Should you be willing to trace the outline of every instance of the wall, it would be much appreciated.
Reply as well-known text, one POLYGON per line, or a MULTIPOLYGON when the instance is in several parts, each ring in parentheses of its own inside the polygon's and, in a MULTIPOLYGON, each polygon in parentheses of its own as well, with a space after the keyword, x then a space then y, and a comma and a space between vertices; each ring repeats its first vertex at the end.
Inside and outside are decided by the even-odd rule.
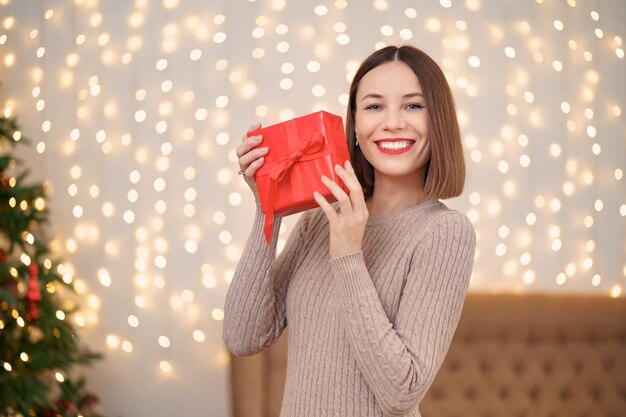
MULTIPOLYGON (((584 1, 341 1, 192 1, 0 0, 0 110, 17 116, 32 146, 21 153, 37 178, 49 183, 55 244, 81 294, 83 309, 75 318, 87 345, 107 355, 88 375, 110 416, 146 417, 184 414, 190 417, 228 415, 227 356, 221 341, 222 302, 253 217, 253 200, 238 172, 234 150, 248 126, 259 120, 267 125, 321 109, 343 115, 350 78, 361 60, 381 45, 411 43, 427 51, 442 65, 456 97, 466 151, 469 177, 465 194, 447 203, 469 215, 480 237, 471 290, 518 292, 584 292, 623 297, 625 273, 624 170, 626 71, 623 57, 626 5, 622 0, 584 1)), ((294 222, 294 216, 284 223, 281 246, 294 222)))

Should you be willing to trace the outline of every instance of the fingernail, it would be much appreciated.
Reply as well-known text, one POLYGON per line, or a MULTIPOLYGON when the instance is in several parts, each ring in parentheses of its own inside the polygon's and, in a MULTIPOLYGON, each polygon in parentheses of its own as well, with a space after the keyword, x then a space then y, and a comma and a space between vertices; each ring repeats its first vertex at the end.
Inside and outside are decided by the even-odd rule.
POLYGON ((319 196, 319 193, 316 191, 314 191, 313 195, 316 200, 319 196))
POLYGON ((259 150, 263 153, 267 153, 269 148, 267 147, 262 147, 264 148, 259 148, 259 150))
POLYGON ((250 139, 254 142, 260 142, 262 138, 261 136, 255 136, 250 139))
POLYGON ((350 161, 347 160, 346 163, 347 167, 352 168, 352 166, 350 162, 350 161))
POLYGON ((322 181, 328 181, 328 178, 327 177, 323 175, 321 178, 322 181))

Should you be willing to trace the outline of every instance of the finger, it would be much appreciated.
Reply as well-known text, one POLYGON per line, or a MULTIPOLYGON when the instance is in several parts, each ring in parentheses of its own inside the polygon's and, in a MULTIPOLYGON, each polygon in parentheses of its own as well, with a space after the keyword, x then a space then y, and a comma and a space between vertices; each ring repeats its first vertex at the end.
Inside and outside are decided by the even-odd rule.
MULTIPOLYGON (((252 125, 251 125, 247 131, 248 133, 261 128, 261 123, 256 123, 252 125)), ((246 133, 242 138, 242 141, 244 141, 248 136, 246 133)))
POLYGON ((246 134, 243 135, 241 139, 241 143, 236 149, 236 153, 238 157, 246 153, 255 146, 261 143, 262 139, 262 135, 247 136, 251 132, 257 130, 261 128, 261 123, 257 123, 250 126, 246 134))
POLYGON ((315 191, 313 195, 315 200, 325 214, 330 223, 334 223, 337 218, 337 214, 332 206, 319 192, 315 191))
POLYGON ((351 193, 362 193, 362 188, 353 170, 349 170, 344 167, 340 165, 335 165, 335 171, 338 176, 343 182, 351 193))
POLYGON ((329 190, 333 195, 339 204, 342 214, 348 214, 352 212, 352 205, 349 196, 340 188, 338 184, 325 176, 322 176, 322 182, 329 190))
POLYGON ((260 157, 252 162, 246 169, 242 169, 244 177, 254 180, 256 172, 263 166, 264 161, 264 157, 260 157))
POLYGON ((236 153, 238 157, 240 157, 248 153, 252 149, 261 144, 262 140, 262 135, 256 135, 248 138, 242 139, 242 143, 236 148, 236 153))
POLYGON ((346 161, 343 168, 339 165, 335 166, 335 171, 340 178, 349 190, 352 206, 354 210, 367 210, 362 187, 349 161, 346 161))
POLYGON ((268 147, 257 148, 253 149, 247 153, 239 157, 239 164, 242 170, 245 171, 249 165, 253 163, 256 160, 267 155, 269 151, 268 147))

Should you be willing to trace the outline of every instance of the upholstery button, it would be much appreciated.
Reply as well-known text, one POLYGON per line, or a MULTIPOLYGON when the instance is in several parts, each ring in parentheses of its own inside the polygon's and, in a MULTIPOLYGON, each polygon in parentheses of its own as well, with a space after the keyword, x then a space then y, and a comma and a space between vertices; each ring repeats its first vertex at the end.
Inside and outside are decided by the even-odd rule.
POLYGON ((601 393, 600 389, 596 387, 592 387, 589 392, 594 401, 598 401, 600 397, 601 393))
POLYGON ((432 392, 432 398, 436 400, 439 400, 443 398, 443 394, 441 390, 439 389, 434 389, 432 392))
POLYGON ((538 398, 539 394, 539 387, 533 387, 529 392, 528 394, 530 399, 532 400, 536 400, 538 398))
POLYGON ((604 371, 610 371, 613 369, 614 365, 613 361, 609 359, 610 360, 607 360, 603 361, 603 367, 604 371))
POLYGON ((499 392, 499 396, 501 399, 505 399, 508 398, 509 394, 509 392, 507 388, 501 388, 499 392))
POLYGON ((550 374, 552 370, 552 364, 549 362, 545 362, 543 365, 543 370, 545 374, 550 374))
POLYGON ((574 362, 573 366, 576 373, 579 374, 581 373, 583 367, 583 363, 581 361, 577 361, 575 362, 574 362))
POLYGON ((521 375, 524 367, 522 363, 515 363, 513 366, 513 370, 516 375, 521 375))
POLYGON ((570 391, 567 389, 563 389, 562 391, 561 389, 560 396, 561 400, 565 401, 569 400, 570 396, 570 391))
POLYGON ((470 400, 474 399, 476 396, 476 391, 473 389, 475 388, 470 387, 465 390, 465 397, 470 400))

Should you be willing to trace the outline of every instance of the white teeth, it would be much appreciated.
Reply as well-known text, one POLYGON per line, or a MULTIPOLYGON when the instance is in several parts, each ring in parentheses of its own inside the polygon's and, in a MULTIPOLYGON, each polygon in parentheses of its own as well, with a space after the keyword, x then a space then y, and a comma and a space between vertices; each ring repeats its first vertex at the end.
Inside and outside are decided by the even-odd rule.
POLYGON ((399 142, 379 142, 377 145, 386 150, 399 150, 408 148, 412 143, 408 141, 403 141, 399 142))

